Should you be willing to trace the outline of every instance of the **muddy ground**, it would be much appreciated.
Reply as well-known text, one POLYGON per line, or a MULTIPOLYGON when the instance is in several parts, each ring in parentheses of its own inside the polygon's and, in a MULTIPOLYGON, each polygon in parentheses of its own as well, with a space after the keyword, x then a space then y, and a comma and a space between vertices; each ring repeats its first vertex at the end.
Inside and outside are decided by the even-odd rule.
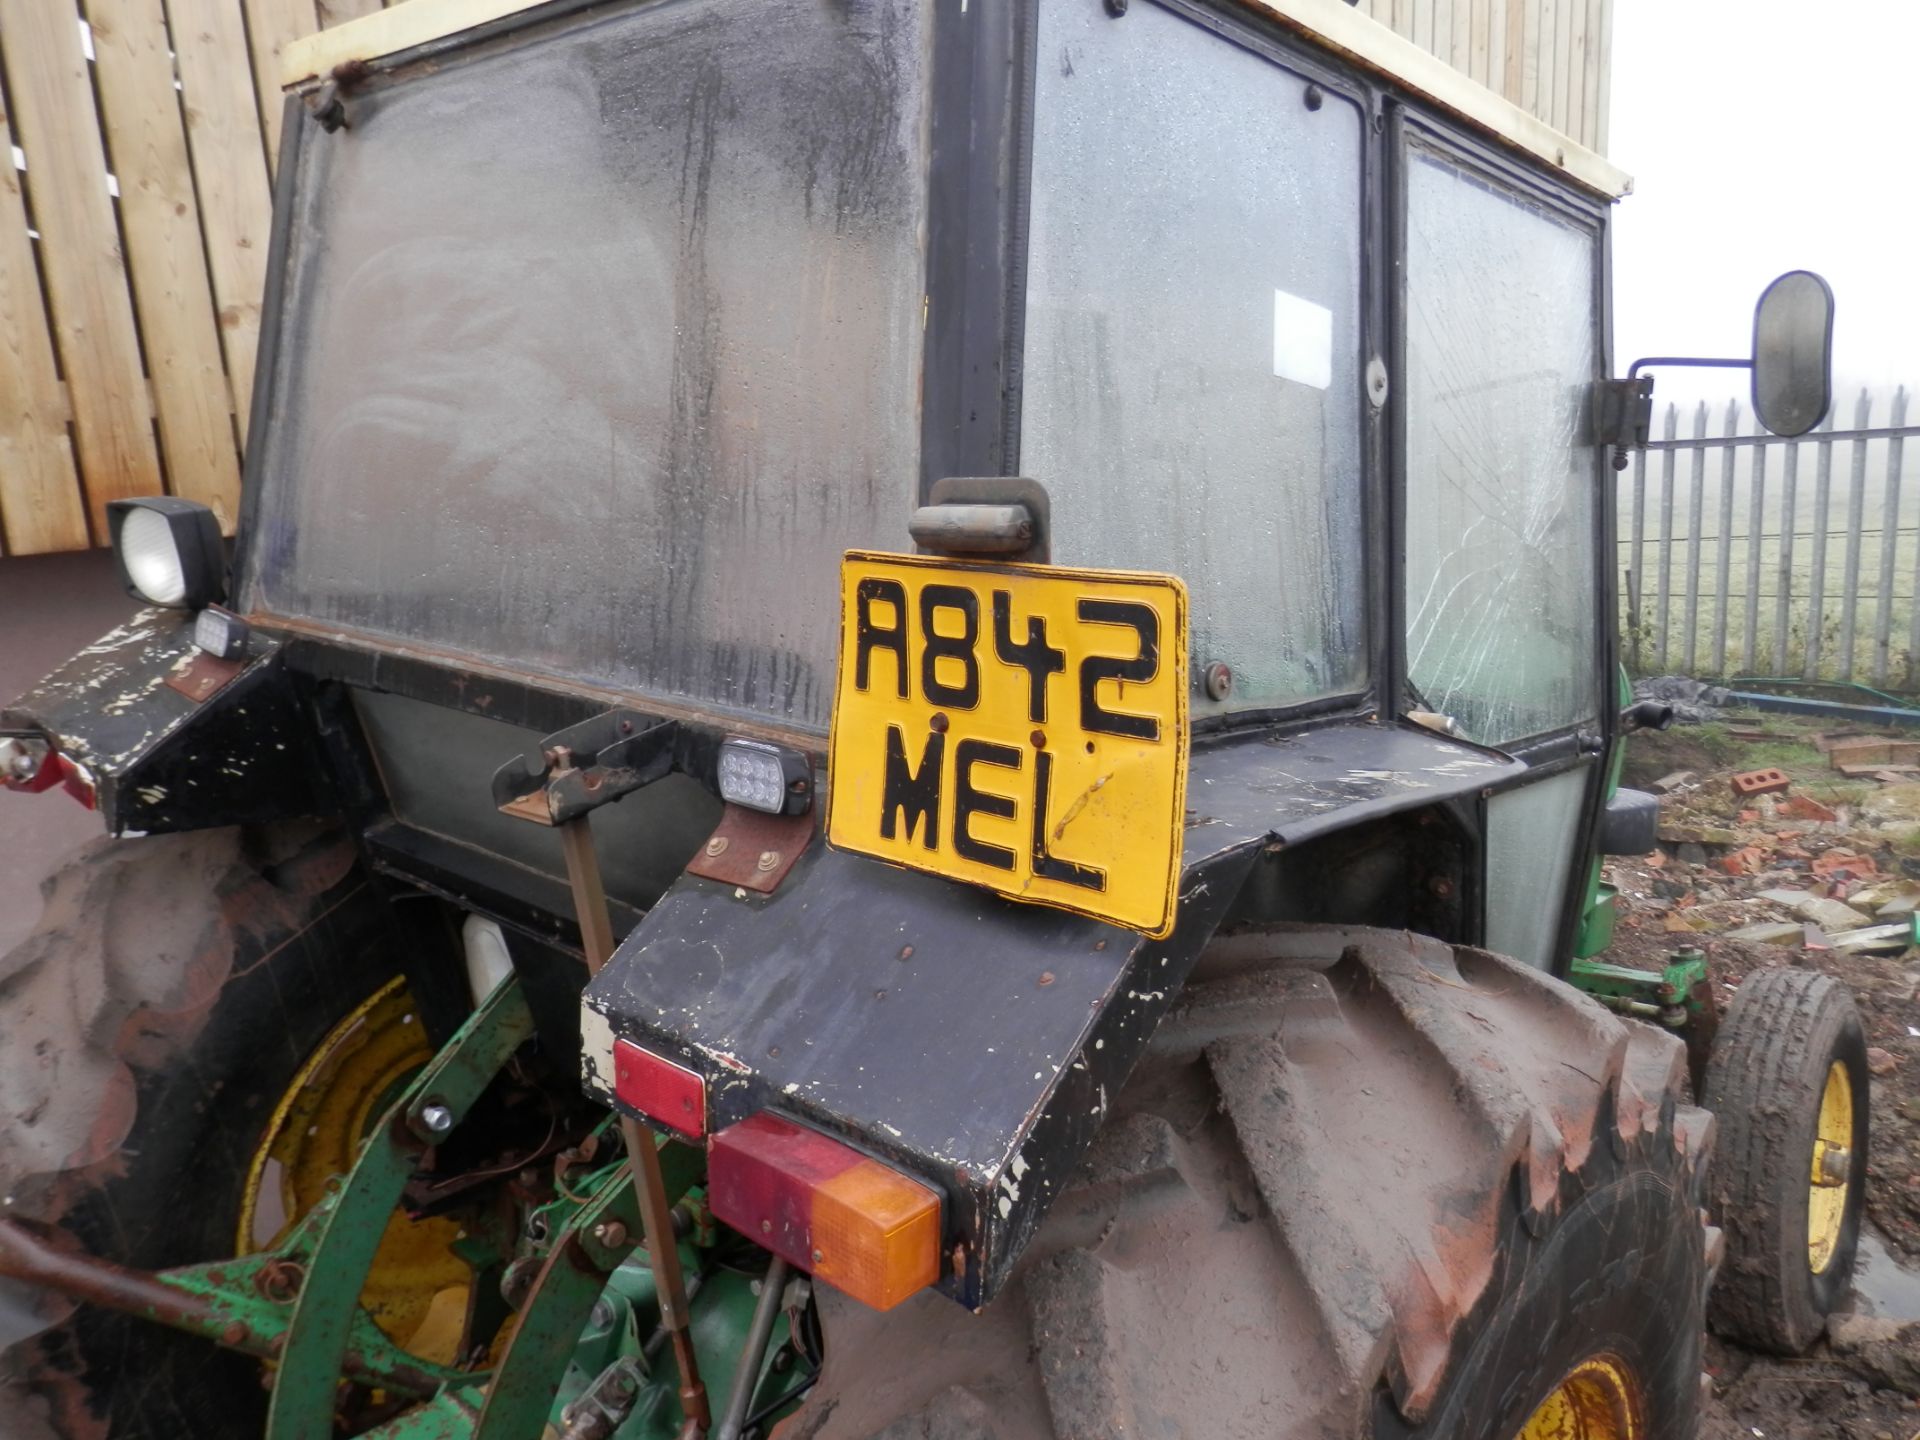
POLYGON ((1806 965, 1833 975, 1854 990, 1866 1028, 1873 1070, 1871 1153, 1867 1185, 1870 1254, 1855 1309, 1808 1358, 1785 1362, 1710 1341, 1708 1367, 1716 1380, 1704 1440, 1920 1440, 1920 1327, 1897 1328, 1901 1320, 1920 1320, 1920 949, 1912 943, 1913 914, 1920 905, 1920 743, 1920 731, 1897 736, 1737 714, 1717 723, 1636 735, 1630 743, 1626 784, 1666 790, 1660 847, 1654 855, 1611 862, 1608 876, 1621 892, 1619 924, 1607 960, 1655 967, 1668 952, 1687 944, 1704 947, 1723 1009, 1746 974, 1765 966, 1806 965), (1732 775, 1764 769, 1782 772, 1787 788, 1763 795, 1736 795, 1732 775))

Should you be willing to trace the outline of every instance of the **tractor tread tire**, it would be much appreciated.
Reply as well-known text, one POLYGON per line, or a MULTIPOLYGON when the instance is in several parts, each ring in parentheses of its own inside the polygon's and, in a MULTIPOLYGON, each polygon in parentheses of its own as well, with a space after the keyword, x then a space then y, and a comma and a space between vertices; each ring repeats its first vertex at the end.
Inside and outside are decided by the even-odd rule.
POLYGON ((1720 1025, 1702 1093, 1718 1122, 1719 1138, 1710 1177, 1711 1210, 1727 1236, 1727 1258, 1713 1291, 1708 1318, 1717 1334, 1782 1356, 1802 1354, 1823 1332, 1827 1316, 1845 1294, 1859 1232, 1867 1148, 1868 1102, 1864 1031, 1851 995, 1841 983, 1815 970, 1784 967, 1755 972, 1743 982, 1720 1025), (1812 1124, 1831 1059, 1846 1061, 1854 1087, 1856 1158, 1845 1222, 1834 1261, 1822 1276, 1808 1268, 1805 1202, 1813 1137, 1812 1124))
MULTIPOLYGON (((0 1113, 23 1118, 0 1133, 0 1188, 12 1217, 58 1228, 84 1254, 145 1270, 215 1260, 234 1254, 242 1186, 253 1151, 283 1088, 332 1023, 395 971, 384 909, 344 835, 317 822, 89 841, 43 884, 43 914, 34 932, 0 960, 0 1113)), ((152 1322, 17 1288, 0 1344, 0 1435, 166 1440, 258 1436, 266 1402, 257 1362, 152 1322)))
POLYGON ((782 1432, 799 1440, 878 1435, 894 1440, 1065 1440, 1071 1437, 1477 1435, 1484 1424, 1455 1383, 1488 1312, 1528 1284, 1529 1255, 1550 1249, 1561 1217, 1622 1176, 1654 1197, 1642 1208, 1678 1287, 1652 1387, 1660 1401, 1650 1440, 1690 1437, 1698 1400, 1703 1235, 1696 1178, 1712 1140, 1711 1119, 1685 1105, 1685 1050, 1669 1034, 1618 1018, 1553 979, 1509 959, 1401 932, 1284 927, 1216 942, 1113 1107, 1071 1186, 1054 1203, 1008 1292, 976 1317, 927 1294, 880 1318, 823 1292, 828 1360, 814 1395, 782 1432))

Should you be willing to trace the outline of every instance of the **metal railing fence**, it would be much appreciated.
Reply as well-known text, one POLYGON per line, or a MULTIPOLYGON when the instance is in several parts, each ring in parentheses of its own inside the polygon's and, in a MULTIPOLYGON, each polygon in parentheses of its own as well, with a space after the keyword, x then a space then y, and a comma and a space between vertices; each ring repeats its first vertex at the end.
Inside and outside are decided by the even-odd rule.
POLYGON ((1677 672, 1717 678, 1740 674, 1870 683, 1877 688, 1920 692, 1920 497, 1903 488, 1903 445, 1920 427, 1907 425, 1908 390, 1862 391, 1850 403, 1839 399, 1821 428, 1794 441, 1751 431, 1741 401, 1693 406, 1684 436, 1680 406, 1667 405, 1653 440, 1618 477, 1616 489, 1623 651, 1635 674, 1677 672), (1834 429, 1835 414, 1850 411, 1852 428, 1834 429))

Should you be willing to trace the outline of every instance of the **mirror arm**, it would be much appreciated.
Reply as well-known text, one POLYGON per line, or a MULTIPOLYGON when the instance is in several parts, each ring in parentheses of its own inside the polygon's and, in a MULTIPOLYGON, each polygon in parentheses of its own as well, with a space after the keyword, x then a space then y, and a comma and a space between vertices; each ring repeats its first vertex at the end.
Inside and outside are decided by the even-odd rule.
POLYGON ((1594 406, 1595 443, 1613 448, 1612 466, 1617 472, 1627 469, 1629 450, 1644 449, 1650 438, 1654 378, 1642 375, 1641 370, 1658 367, 1753 368, 1751 359, 1654 356, 1637 359, 1630 366, 1625 379, 1601 381, 1596 388, 1594 406))
POLYGON ((1752 357, 1738 359, 1690 357, 1644 357, 1633 362, 1628 371, 1629 382, 1635 379, 1643 368, 1664 367, 1736 368, 1752 369, 1752 357))

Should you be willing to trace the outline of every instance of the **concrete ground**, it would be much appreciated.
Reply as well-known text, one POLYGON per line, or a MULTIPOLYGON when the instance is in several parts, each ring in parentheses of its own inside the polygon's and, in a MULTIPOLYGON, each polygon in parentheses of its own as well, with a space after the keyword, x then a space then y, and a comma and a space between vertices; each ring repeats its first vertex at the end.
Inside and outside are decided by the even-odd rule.
MULTIPOLYGON (((0 558, 0 705, 12 700, 84 645, 126 620, 135 606, 121 588, 108 551, 66 555, 0 558)), ((82 808, 61 790, 35 795, 0 790, 0 954, 4 954, 31 930, 40 913, 39 883, 72 848, 103 831, 98 815, 82 808)))

